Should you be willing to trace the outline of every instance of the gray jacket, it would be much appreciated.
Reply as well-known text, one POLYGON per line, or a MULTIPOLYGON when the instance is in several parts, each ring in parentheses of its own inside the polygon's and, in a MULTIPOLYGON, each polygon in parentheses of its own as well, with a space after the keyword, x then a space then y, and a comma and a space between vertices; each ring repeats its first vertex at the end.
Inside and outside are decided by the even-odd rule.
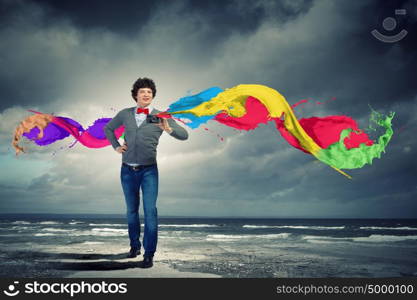
MULTIPOLYGON (((124 136, 127 146, 127 151, 122 153, 122 162, 129 163, 134 163, 144 165, 148 165, 156 163, 157 147, 159 140, 163 130, 161 129, 153 123, 147 123, 146 119, 138 128, 135 117, 135 109, 138 107, 134 107, 126 108, 118 112, 114 118, 104 127, 105 134, 114 149, 121 146, 115 136, 114 130, 123 125, 125 126, 124 136)), ((172 119, 168 119, 168 123, 173 130, 170 135, 179 140, 186 140, 188 137, 188 132, 180 126, 172 119)), ((154 108, 151 112, 151 114, 158 114, 160 111, 154 108)))

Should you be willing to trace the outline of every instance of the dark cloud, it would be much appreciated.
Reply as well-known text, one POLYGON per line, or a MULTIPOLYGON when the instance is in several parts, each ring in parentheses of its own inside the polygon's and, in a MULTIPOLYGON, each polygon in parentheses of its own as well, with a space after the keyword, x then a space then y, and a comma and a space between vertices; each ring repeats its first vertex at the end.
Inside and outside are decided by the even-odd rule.
POLYGON ((45 23, 53 23, 58 22, 63 19, 67 19, 75 26, 84 30, 102 29, 128 35, 136 33, 147 22, 159 5, 158 1, 102 1, 98 0, 78 1, 65 0, 61 1, 46 0, 37 1, 33 1, 41 6, 47 11, 47 18, 45 18, 45 23))
MULTIPOLYGON (((303 12, 307 11, 312 2, 311 0, 293 1, 254 1, 224 1, 220 0, 206 1, 197 1, 186 0, 177 1, 174 5, 178 5, 178 15, 182 18, 189 18, 200 17, 200 23, 194 23, 195 30, 199 30, 201 23, 209 23, 212 30, 207 40, 212 41, 229 35, 235 32, 245 33, 255 31, 268 15, 283 23, 303 12)), ((103 1, 97 0, 81 1, 65 0, 61 1, 43 0, 34 2, 42 5, 47 12, 48 17, 45 22, 53 23, 64 18, 69 20, 75 26, 84 30, 99 28, 127 35, 134 34, 142 28, 157 11, 164 13, 166 8, 172 6, 174 1, 139 1, 129 0, 120 2, 116 1, 103 1)), ((11 7, 4 14, 10 14, 11 7)))
MULTIPOLYGON (((165 107, 191 89, 196 92, 214 85, 226 88, 243 83, 255 83, 267 85, 280 91, 290 103, 309 97, 312 103, 296 109, 297 116, 303 117, 344 114, 354 117, 362 128, 368 126, 369 104, 379 112, 395 111, 394 136, 385 153, 370 166, 355 170, 344 170, 355 178, 350 180, 287 144, 271 124, 259 126, 257 130, 239 133, 214 123, 207 124, 211 131, 200 130, 190 131, 190 139, 184 143, 163 136, 158 151, 161 171, 160 210, 162 214, 284 216, 382 217, 415 217, 417 167, 415 160, 417 146, 412 130, 417 124, 417 88, 414 82, 417 63, 416 44, 416 1, 383 2, 370 0, 349 2, 317 1, 134 1, 3 1, 0 35, 3 42, 0 47, 4 67, 0 69, 0 88, 2 100, 0 104, 0 137, 7 138, 15 123, 23 117, 25 108, 37 108, 64 113, 87 126, 108 106, 120 108, 134 105, 129 96, 129 87, 140 73, 155 78, 158 88, 158 106, 165 107), (407 16, 398 19, 398 28, 405 28, 410 32, 403 41, 393 44, 382 43, 369 34, 375 27, 385 34, 381 25, 384 18, 394 15, 395 8, 406 8, 407 16), (333 97, 337 99, 318 106, 315 101, 326 101, 333 97), (225 137, 225 142, 220 141, 217 134, 225 137)), ((78 145, 69 151, 56 154, 51 172, 37 177, 17 192, 22 205, 27 205, 29 189, 34 195, 38 210, 95 212, 96 203, 100 203, 100 212, 124 211, 118 175, 120 158, 111 148, 93 152, 78 145)), ((33 146, 33 154, 29 159, 51 159, 47 156, 51 149, 33 146)), ((0 198, 10 199, 17 187, 2 185, 0 198)), ((13 203, 13 209, 19 210, 19 205, 13 203)), ((7 153, 3 145, 0 153, 7 153)))

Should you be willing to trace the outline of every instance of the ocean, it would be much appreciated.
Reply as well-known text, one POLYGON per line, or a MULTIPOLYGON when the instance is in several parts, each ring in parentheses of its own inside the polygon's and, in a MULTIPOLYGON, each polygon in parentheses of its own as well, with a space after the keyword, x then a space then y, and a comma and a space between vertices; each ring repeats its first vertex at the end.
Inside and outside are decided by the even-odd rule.
MULTIPOLYGON (((159 261, 181 271, 212 273, 227 277, 402 277, 417 277, 417 219, 265 219, 243 218, 175 218, 159 217, 158 246, 155 256, 155 264, 159 261)), ((126 220, 123 216, 81 215, 0 215, 0 258, 1 264, 0 277, 64 277, 74 272, 85 270, 106 270, 136 267, 133 261, 119 262, 129 250, 129 243, 126 220)))

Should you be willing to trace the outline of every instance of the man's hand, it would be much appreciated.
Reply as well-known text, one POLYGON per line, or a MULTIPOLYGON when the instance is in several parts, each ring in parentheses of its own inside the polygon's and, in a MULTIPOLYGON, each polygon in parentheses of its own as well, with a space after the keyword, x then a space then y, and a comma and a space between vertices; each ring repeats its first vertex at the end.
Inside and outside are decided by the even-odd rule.
POLYGON ((120 146, 115 149, 115 151, 119 152, 117 153, 122 153, 126 151, 127 151, 127 145, 125 141, 123 145, 124 146, 120 146))
POLYGON ((167 119, 163 118, 162 117, 162 122, 161 122, 154 124, 163 130, 170 134, 171 132, 172 134, 173 129, 170 127, 168 122, 167 119))

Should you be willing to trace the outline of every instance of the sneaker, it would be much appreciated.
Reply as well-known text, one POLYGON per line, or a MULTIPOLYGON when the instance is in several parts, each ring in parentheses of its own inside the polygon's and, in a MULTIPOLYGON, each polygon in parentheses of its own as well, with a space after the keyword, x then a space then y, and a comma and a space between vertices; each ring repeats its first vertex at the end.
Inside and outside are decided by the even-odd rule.
POLYGON ((141 251, 140 253, 140 249, 134 248, 132 247, 130 250, 128 256, 127 254, 127 258, 134 258, 138 255, 140 255, 141 251))
POLYGON ((141 268, 149 268, 153 266, 153 257, 149 256, 144 256, 143 260, 140 263, 139 261, 138 267, 141 268))

